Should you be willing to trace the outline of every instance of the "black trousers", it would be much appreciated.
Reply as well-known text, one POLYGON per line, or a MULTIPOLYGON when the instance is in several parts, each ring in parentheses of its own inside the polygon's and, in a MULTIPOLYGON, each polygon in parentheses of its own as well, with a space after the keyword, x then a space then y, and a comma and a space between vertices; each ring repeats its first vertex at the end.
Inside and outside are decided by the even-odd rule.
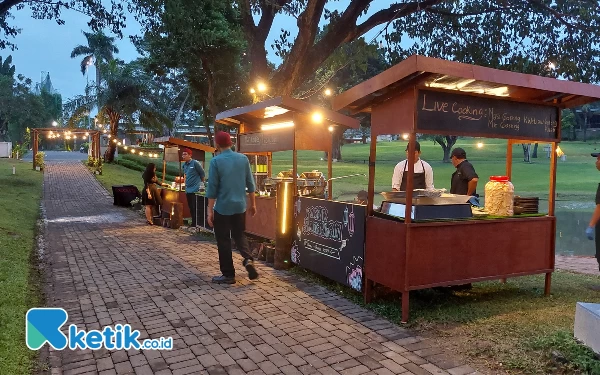
POLYGON ((253 259, 248 250, 248 243, 244 233, 245 229, 245 213, 230 215, 222 215, 214 210, 214 231, 217 243, 220 267, 222 275, 228 277, 235 277, 235 270, 232 257, 232 247, 231 238, 235 241, 236 247, 240 252, 244 259, 253 259))
POLYGON ((191 226, 194 227, 196 226, 196 198, 195 193, 186 193, 186 198, 190 212, 191 216, 192 222, 191 226))

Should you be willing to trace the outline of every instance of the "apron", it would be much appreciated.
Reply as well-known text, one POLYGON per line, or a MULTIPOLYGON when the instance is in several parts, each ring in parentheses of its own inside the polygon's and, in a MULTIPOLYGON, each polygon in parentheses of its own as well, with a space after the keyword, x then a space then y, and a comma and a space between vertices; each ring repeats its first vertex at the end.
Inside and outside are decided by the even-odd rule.
MULTIPOLYGON (((423 173, 413 173, 413 189, 426 189, 425 171, 424 166, 422 161, 421 160, 422 170, 423 168, 423 173)), ((407 164, 409 163, 405 163, 402 180, 401 183, 400 187, 400 191, 406 191, 407 179, 407 164)))

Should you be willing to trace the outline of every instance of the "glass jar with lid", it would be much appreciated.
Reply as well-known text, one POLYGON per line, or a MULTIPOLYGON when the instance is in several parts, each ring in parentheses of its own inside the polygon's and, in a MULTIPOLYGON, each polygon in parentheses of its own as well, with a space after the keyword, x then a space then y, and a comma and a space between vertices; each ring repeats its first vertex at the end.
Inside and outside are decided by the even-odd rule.
POLYGON ((513 214, 514 187, 507 176, 490 176, 490 180, 485 186, 485 209, 490 215, 505 216, 512 216, 513 214))

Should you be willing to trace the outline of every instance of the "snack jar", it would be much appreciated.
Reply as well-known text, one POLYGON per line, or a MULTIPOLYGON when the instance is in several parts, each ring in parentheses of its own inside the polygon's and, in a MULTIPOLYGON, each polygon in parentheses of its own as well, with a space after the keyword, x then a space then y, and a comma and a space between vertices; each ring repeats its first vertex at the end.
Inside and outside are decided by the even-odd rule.
POLYGON ((490 215, 505 216, 513 216, 514 185, 509 180, 507 176, 490 176, 490 180, 485 184, 485 209, 490 215))

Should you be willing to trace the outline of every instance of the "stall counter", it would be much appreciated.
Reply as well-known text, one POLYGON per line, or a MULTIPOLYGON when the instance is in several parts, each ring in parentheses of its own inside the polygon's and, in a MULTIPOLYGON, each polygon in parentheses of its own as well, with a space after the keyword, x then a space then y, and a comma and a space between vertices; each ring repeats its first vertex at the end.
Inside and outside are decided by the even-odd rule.
POLYGON ((180 191, 172 189, 166 188, 161 188, 161 195, 163 202, 162 207, 163 211, 171 211, 171 203, 175 202, 182 203, 183 209, 183 218, 191 218, 191 214, 188 205, 185 191, 180 191))

